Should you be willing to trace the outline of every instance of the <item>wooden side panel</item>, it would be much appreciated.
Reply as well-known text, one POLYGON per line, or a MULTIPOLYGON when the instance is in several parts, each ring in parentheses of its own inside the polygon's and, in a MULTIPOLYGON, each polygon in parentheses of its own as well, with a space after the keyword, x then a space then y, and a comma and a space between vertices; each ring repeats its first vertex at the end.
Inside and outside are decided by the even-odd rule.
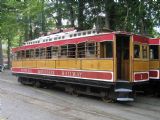
POLYGON ((37 68, 45 68, 46 66, 46 61, 44 60, 37 60, 37 68))
POLYGON ((85 70, 101 70, 104 71, 102 70, 106 71, 104 70, 109 71, 113 71, 113 60, 82 60, 82 69, 85 70))
POLYGON ((61 69, 74 69, 81 70, 79 69, 84 70, 92 70, 109 71, 113 71, 113 62, 112 58, 111 60, 102 60, 90 59, 76 60, 67 59, 63 60, 29 60, 17 61, 13 61, 13 67, 17 67, 34 68, 48 68, 52 69, 56 68, 61 69))
POLYGON ((82 60, 82 64, 81 65, 83 66, 81 66, 83 70, 97 70, 98 68, 98 60, 82 60))
POLYGON ((134 60, 134 72, 140 72, 149 71, 149 61, 138 60, 134 60))
POLYGON ((31 68, 36 68, 37 66, 36 62, 38 61, 34 60, 24 60, 22 61, 23 63, 23 67, 28 68, 26 67, 31 68))
POLYGON ((98 65, 99 63, 98 70, 104 70, 113 71, 113 60, 98 60, 98 65))
POLYGON ((44 67, 54 69, 56 65, 56 60, 46 60, 46 66, 44 67))
POLYGON ((22 61, 12 61, 12 67, 22 67, 22 61))
POLYGON ((149 64, 150 68, 151 69, 159 69, 160 67, 159 68, 160 64, 159 60, 150 60, 150 64, 149 62, 150 66, 149 64))
POLYGON ((61 69, 80 69, 81 68, 80 65, 80 61, 82 60, 71 60, 67 59, 69 60, 65 59, 67 60, 56 60, 56 68, 61 69))

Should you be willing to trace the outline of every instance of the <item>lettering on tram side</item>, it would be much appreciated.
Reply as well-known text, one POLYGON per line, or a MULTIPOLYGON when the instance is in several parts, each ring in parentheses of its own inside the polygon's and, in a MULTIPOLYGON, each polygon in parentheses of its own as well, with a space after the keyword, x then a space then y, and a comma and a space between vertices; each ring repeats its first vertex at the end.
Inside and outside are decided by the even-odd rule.
POLYGON ((38 70, 37 73, 40 74, 49 74, 54 75, 56 73, 52 70, 38 70))
POLYGON ((21 68, 21 72, 33 73, 32 72, 32 70, 27 68, 21 68))
MULTIPOLYGON (((31 68, 33 69, 25 68, 19 68, 21 69, 17 68, 19 69, 15 69, 15 71, 20 72, 26 73, 37 74, 49 75, 58 76, 74 77, 83 78, 88 78, 97 79, 112 80, 112 75, 111 73, 99 72, 85 71, 81 71, 65 70, 60 70, 56 69, 58 70, 53 69, 55 70, 47 69, 37 69, 31 68)), ((146 80, 146 75, 145 78, 146 80)))
POLYGON ((62 71, 62 76, 69 76, 78 77, 82 77, 82 72, 72 71, 62 71))

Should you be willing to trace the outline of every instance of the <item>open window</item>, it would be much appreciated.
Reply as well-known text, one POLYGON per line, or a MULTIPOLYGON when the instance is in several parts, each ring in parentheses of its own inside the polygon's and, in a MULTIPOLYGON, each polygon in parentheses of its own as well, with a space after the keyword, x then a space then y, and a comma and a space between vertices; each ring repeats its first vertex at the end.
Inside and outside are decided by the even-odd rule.
POLYGON ((96 56, 96 43, 94 42, 87 42, 86 45, 86 57, 91 58, 95 58, 96 56))
POLYGON ((35 55, 34 50, 33 48, 31 51, 30 49, 30 58, 34 58, 35 55))
POLYGON ((134 58, 140 58, 140 45, 139 44, 135 44, 134 47, 134 58))
POLYGON ((40 57, 40 49, 36 49, 35 52, 35 57, 38 58, 40 57))
POLYGON ((40 57, 41 59, 45 59, 46 57, 46 49, 45 48, 41 48, 40 51, 40 57))
POLYGON ((106 42, 101 42, 100 45, 100 58, 113 58, 113 42, 111 41, 104 41, 106 42))
POLYGON ((146 45, 142 45, 142 55, 143 59, 147 59, 148 57, 148 46, 146 45))
POLYGON ((84 58, 85 56, 85 42, 83 43, 79 43, 77 46, 78 52, 77 53, 77 57, 80 58, 84 58))
POLYGON ((23 50, 21 54, 21 58, 24 59, 25 59, 25 51, 23 50))
POLYGON ((17 54, 17 60, 21 59, 21 51, 18 51, 17 54))
POLYGON ((57 46, 53 46, 52 49, 52 58, 58 58, 58 47, 57 46))
POLYGON ((75 44, 72 44, 68 45, 68 57, 71 58, 75 58, 76 56, 76 45, 75 44))
POLYGON ((150 45, 149 50, 150 55, 150 59, 158 59, 159 57, 158 58, 159 53, 158 49, 158 45, 150 45))
POLYGON ((30 58, 30 50, 26 50, 26 58, 30 58))
POLYGON ((62 46, 61 45, 61 49, 60 56, 62 58, 67 58, 68 54, 67 56, 68 51, 67 53, 68 49, 68 46, 66 45, 62 46))
POLYGON ((13 53, 12 59, 15 60, 17 60, 17 52, 13 53))
POLYGON ((51 59, 51 57, 52 47, 47 47, 46 52, 46 57, 47 59, 51 59))

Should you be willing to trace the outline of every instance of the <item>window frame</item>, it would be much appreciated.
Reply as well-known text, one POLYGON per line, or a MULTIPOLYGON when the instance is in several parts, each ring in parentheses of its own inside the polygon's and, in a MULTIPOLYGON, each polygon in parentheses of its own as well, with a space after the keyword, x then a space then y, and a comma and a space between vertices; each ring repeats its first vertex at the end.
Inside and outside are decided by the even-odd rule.
POLYGON ((160 60, 160 45, 150 45, 149 48, 149 59, 152 60, 160 60), (154 59, 156 58, 150 58, 150 46, 157 46, 158 58, 154 59))
POLYGON ((141 50, 142 48, 141 53, 142 54, 141 57, 142 59, 147 60, 149 59, 149 45, 146 43, 144 43, 140 46, 142 47, 141 50), (146 54, 147 55, 145 59, 144 56, 143 46, 146 46, 146 51, 147 49, 146 54))
POLYGON ((100 48, 97 48, 97 53, 99 53, 99 55, 98 55, 100 59, 113 59, 114 57, 114 41, 110 40, 106 40, 106 41, 99 42, 100 44, 98 47, 100 48), (107 57, 107 53, 106 44, 105 46, 106 42, 111 42, 112 44, 112 57, 107 57), (102 58, 101 54, 101 49, 102 51, 103 55, 102 53, 103 57, 102 58), (102 43, 103 43, 103 44, 102 45, 102 43))
POLYGON ((85 43, 85 58, 97 58, 97 42, 94 41, 90 41, 89 42, 88 41, 85 43), (94 51, 94 53, 93 54, 90 53, 91 52, 89 48, 92 48, 93 46, 94 50, 91 51, 94 51), (89 46, 89 44, 93 44, 92 46, 89 46), (89 53, 89 54, 88 53, 89 53))
POLYGON ((137 43, 133 43, 133 56, 134 60, 140 60, 142 57, 142 47, 141 43, 135 42, 137 43), (139 57, 137 57, 139 58, 135 57, 135 45, 139 45, 139 57))
POLYGON ((50 46, 52 47, 51 58, 52 59, 60 57, 59 56, 59 49, 61 49, 57 46, 50 46), (56 48, 56 49, 55 50, 55 48, 56 48))

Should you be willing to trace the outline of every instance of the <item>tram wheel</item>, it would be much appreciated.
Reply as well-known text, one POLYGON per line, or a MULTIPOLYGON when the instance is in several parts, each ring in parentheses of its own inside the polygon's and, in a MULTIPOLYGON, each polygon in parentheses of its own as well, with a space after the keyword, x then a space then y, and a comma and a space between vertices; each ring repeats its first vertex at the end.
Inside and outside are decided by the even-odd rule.
POLYGON ((39 81, 35 81, 34 86, 34 87, 39 88, 43 87, 42 86, 42 83, 39 81))

